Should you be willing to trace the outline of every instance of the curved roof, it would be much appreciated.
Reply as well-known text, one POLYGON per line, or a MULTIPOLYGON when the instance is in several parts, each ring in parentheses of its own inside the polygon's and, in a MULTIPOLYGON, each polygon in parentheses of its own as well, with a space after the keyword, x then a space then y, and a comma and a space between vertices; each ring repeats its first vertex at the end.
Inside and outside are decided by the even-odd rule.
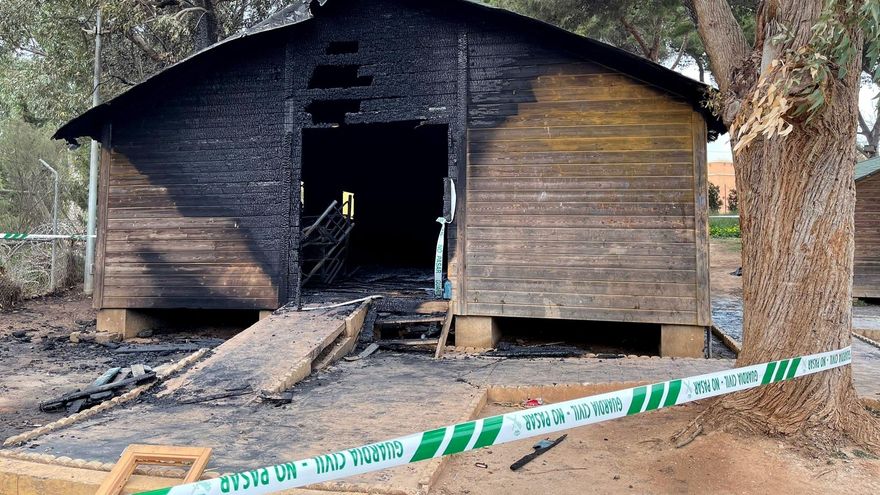
POLYGON ((854 178, 856 182, 880 172, 880 156, 872 159, 867 160, 857 163, 855 167, 854 178))
MULTIPOLYGON (((579 53, 591 60, 642 80, 683 98, 702 114, 707 123, 710 141, 727 131, 721 120, 702 104, 711 87, 642 57, 599 41, 578 35, 544 22, 474 0, 434 0, 476 10, 485 15, 498 16, 522 25, 524 29, 543 30, 549 35, 564 37, 574 53, 579 53)), ((182 68, 195 64, 209 53, 219 53, 245 40, 269 33, 291 28, 314 17, 312 8, 325 4, 329 0, 297 0, 254 26, 231 36, 191 55, 154 74, 111 99, 82 113, 65 124, 56 131, 52 138, 73 141, 78 137, 89 136, 100 140, 100 126, 113 107, 135 98, 146 89, 167 81, 180 72, 182 68)), ((431 0, 413 0, 417 4, 431 0)))

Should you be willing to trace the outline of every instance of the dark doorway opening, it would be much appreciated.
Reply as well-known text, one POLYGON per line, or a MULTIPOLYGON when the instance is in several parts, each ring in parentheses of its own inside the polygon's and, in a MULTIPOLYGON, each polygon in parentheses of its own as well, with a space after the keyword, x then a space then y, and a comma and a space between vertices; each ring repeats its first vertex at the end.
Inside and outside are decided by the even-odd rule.
POLYGON ((447 125, 421 125, 417 122, 396 122, 383 124, 348 125, 332 128, 304 129, 302 147, 303 217, 320 215, 334 199, 341 204, 343 192, 354 193, 354 225, 349 242, 347 266, 348 271, 356 267, 374 268, 378 266, 424 268, 426 273, 432 269, 439 227, 436 218, 443 215, 444 178, 448 175, 447 125))

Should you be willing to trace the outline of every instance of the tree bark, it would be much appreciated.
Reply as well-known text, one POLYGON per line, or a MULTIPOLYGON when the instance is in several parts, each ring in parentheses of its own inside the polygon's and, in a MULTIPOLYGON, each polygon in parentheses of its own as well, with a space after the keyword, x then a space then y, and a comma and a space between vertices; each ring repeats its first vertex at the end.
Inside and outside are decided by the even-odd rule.
MULTIPOLYGON (((845 80, 833 80, 826 106, 809 122, 791 118, 794 129, 785 137, 757 138, 734 155, 742 235, 744 328, 743 351, 738 358, 738 366, 837 349, 850 345, 851 327, 854 211, 855 197, 853 177, 860 57, 855 58, 845 80)), ((847 438, 866 445, 880 446, 880 428, 860 403, 852 383, 851 367, 841 368, 724 397, 715 402, 694 425, 718 425, 758 433, 805 437, 805 446, 838 449, 834 442, 847 438)), ((768 40, 778 22, 790 27, 795 35, 783 46, 769 47, 766 41, 751 52, 725 0, 694 0, 698 28, 723 94, 723 115, 735 144, 740 128, 739 115, 749 115, 753 92, 764 90, 756 83, 767 52, 775 54, 805 46, 822 8, 823 0, 779 0, 759 15, 758 40, 768 40)))
POLYGON ((641 49, 644 57, 648 59, 653 61, 651 51, 646 42, 636 27, 629 23, 625 17, 620 17, 620 21, 624 28, 635 40, 641 49))
POLYGON ((219 35, 218 20, 215 6, 216 0, 200 0, 194 3, 205 10, 196 17, 196 25, 194 45, 195 52, 201 50, 215 43, 219 40, 219 35))
POLYGON ((686 34, 683 38, 682 44, 678 52, 676 57, 673 62, 669 68, 672 70, 676 69, 681 60, 684 53, 686 51, 688 38, 689 35, 686 34))
MULTIPOLYGON (((727 93, 733 91, 742 91, 742 89, 733 87, 735 73, 744 69, 745 63, 751 53, 750 46, 729 5, 726 0, 694 0, 689 4, 697 20, 697 28, 709 58, 709 65, 722 93, 727 93)), ((725 123, 730 126, 732 119, 725 119, 725 123)))

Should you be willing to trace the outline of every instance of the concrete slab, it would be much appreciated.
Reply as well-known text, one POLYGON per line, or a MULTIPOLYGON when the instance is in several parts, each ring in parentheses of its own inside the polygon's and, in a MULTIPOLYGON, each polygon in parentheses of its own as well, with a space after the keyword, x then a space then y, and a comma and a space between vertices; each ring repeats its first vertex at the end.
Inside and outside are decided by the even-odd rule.
POLYGON ((853 332, 864 336, 872 340, 880 342, 880 315, 872 314, 877 312, 869 310, 876 308, 874 307, 864 309, 860 308, 854 308, 853 323, 853 332))
MULTIPOLYGON (((109 473, 101 471, 4 458, 0 457, 0 495, 39 495, 54 494, 77 495, 94 495, 103 480, 109 473)), ((124 494, 128 494, 157 489, 180 483, 175 480, 133 474, 123 491, 124 494)))
MULTIPOLYGON (((880 399, 880 349, 864 341, 854 338, 852 342, 853 356, 853 377, 856 389, 860 397, 870 398, 875 400, 880 399)), ((713 322, 717 328, 733 340, 737 346, 742 346, 742 299, 724 296, 712 297, 713 322)), ((859 329, 870 328, 878 317, 864 314, 861 308, 854 308, 853 327, 853 332, 864 335, 865 331, 859 329)))
MULTIPOLYGON (((112 463, 129 443, 147 443, 209 446, 215 450, 209 467, 221 473, 242 470, 341 449, 469 419, 489 386, 525 386, 618 381, 654 381, 724 369, 733 364, 728 360, 668 359, 569 359, 521 360, 457 357, 437 361, 426 356, 380 352, 358 362, 342 362, 294 386, 292 403, 279 407, 242 401, 215 401, 193 404, 182 403, 176 396, 154 397, 101 415, 41 437, 18 451, 112 463)), ((345 480, 345 492, 417 493, 429 484, 440 468, 440 461, 409 465, 345 480)))
POLYGON ((742 299, 738 297, 733 297, 722 295, 713 294, 712 299, 712 318, 714 326, 718 329, 741 345, 742 339, 742 326, 743 314, 742 299))
POLYGON ((852 342, 853 356, 852 372, 856 389, 860 397, 868 398, 876 401, 880 400, 880 348, 854 337, 852 342))

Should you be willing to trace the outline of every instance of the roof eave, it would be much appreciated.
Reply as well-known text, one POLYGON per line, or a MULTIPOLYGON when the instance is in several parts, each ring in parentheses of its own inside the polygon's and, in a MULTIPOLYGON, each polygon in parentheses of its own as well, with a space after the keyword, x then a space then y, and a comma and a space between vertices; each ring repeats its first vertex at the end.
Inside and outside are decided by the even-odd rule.
MULTIPOLYGON (((714 90, 712 87, 683 75, 652 61, 606 43, 576 34, 540 20, 470 0, 461 0, 462 4, 507 16, 520 22, 537 25, 582 45, 594 61, 646 81, 683 98, 691 103, 695 110, 701 114, 707 123, 709 141, 728 131, 720 118, 701 104, 707 93, 714 90), (659 80, 675 84, 659 84, 651 80, 659 80), (677 85, 683 86, 686 91, 678 91, 677 85)), ((94 107, 67 122, 53 134, 53 139, 63 139, 74 143, 78 137, 85 136, 100 139, 102 120, 109 112, 114 102, 143 90, 147 83, 159 80, 179 71, 191 61, 224 45, 230 45, 234 42, 298 25, 312 18, 311 13, 305 13, 301 19, 287 23, 259 23, 254 29, 234 35, 197 52, 158 72, 126 91, 102 104, 94 107)), ((327 1, 321 0, 322 5, 327 1)))

